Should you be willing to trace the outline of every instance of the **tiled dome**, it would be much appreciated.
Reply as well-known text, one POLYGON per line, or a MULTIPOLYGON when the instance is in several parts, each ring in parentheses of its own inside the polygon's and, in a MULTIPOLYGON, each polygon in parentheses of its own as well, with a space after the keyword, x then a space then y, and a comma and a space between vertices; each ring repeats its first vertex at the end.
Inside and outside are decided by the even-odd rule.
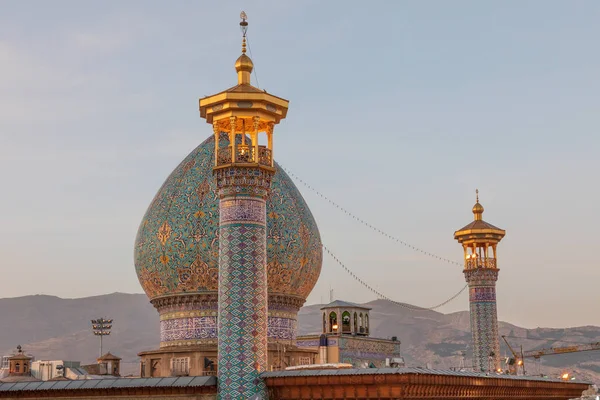
MULTIPOLYGON (((134 253, 136 271, 141 284, 150 299, 181 294, 218 292, 218 199, 212 171, 214 163, 214 137, 211 136, 189 154, 171 174, 159 190, 144 216, 137 234, 134 253)), ((275 163, 277 171, 273 178, 270 196, 267 200, 267 247, 268 289, 270 295, 278 294, 306 299, 319 277, 322 261, 322 250, 319 232, 315 221, 307 205, 289 176, 275 163)), ((219 146, 227 146, 229 142, 227 134, 220 134, 219 146)))

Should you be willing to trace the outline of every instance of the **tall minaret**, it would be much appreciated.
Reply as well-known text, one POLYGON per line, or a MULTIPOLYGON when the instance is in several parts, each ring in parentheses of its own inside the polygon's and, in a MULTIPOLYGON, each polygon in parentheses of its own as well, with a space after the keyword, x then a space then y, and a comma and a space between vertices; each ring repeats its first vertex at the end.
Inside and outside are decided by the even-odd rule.
POLYGON ((469 287, 470 318, 473 341, 473 368, 475 372, 496 370, 500 369, 500 352, 495 288, 499 270, 497 264, 497 245, 505 235, 505 231, 486 222, 481 218, 485 208, 480 204, 477 190, 477 200, 472 210, 474 215, 474 221, 454 233, 454 238, 463 246, 465 263, 464 274, 469 287))
POLYGON ((242 12, 240 25, 243 33, 242 54, 235 63, 238 79, 237 85, 220 93, 200 99, 200 116, 212 125, 215 137, 215 158, 214 175, 217 183, 219 198, 218 360, 218 391, 220 399, 248 399, 255 395, 267 399, 266 386, 258 375, 267 368, 267 316, 266 199, 270 191, 271 180, 275 172, 273 161, 273 129, 286 115, 289 102, 250 85, 253 62, 246 54, 246 33, 248 24, 246 14, 242 12), (266 135, 268 146, 259 145, 259 137, 262 133, 266 135))

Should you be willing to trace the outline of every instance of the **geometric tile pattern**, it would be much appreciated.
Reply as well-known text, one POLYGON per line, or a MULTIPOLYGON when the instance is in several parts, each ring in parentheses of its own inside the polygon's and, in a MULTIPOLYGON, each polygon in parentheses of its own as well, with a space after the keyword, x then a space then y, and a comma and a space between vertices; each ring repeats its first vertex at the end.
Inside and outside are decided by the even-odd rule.
POLYGON ((262 198, 237 196, 221 198, 220 210, 228 210, 220 213, 219 240, 218 361, 219 399, 246 399, 257 393, 266 398, 267 393, 264 381, 258 376, 267 368, 267 291, 266 204, 262 198))
POLYGON ((268 317, 268 337, 273 339, 288 340, 295 340, 297 335, 297 320, 292 318, 272 317, 268 317))
MULTIPOLYGON (((306 339, 304 340, 298 340, 297 342, 297 346, 302 348, 319 347, 320 343, 318 339, 314 340, 306 339)), ((337 339, 333 339, 329 336, 327 342, 329 347, 330 346, 336 346, 339 344, 338 343, 337 339)))
POLYGON ((160 338, 161 342, 166 342, 178 340, 185 340, 217 338, 217 316, 205 316, 203 317, 194 317, 171 319, 160 321, 160 338))
POLYGON ((465 270, 465 276, 469 287, 470 309, 470 319, 473 341, 473 368, 475 372, 484 371, 493 371, 500 368, 500 348, 498 330, 496 295, 495 287, 498 275, 498 269, 477 268, 473 269, 465 270))

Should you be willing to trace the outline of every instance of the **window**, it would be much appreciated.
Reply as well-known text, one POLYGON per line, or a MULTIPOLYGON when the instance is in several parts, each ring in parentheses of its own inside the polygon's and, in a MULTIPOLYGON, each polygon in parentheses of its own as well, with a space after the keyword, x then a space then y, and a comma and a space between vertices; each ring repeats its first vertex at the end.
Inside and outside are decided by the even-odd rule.
POLYGON ((365 333, 369 334, 369 321, 368 314, 365 314, 364 318, 365 326, 365 333))
POLYGON ((359 331, 360 333, 364 333, 363 315, 361 312, 359 315, 359 331))
POLYGON ((171 368, 172 374, 176 376, 185 375, 189 375, 189 357, 183 357, 181 358, 172 358, 171 361, 171 368))
POLYGON ((311 358, 309 357, 299 357, 299 365, 310 365, 311 363, 311 358))
POLYGON ((161 359, 151 359, 150 364, 151 369, 150 374, 151 377, 155 377, 160 376, 161 364, 161 359))
POLYGON ((348 311, 344 311, 342 314, 342 332, 345 333, 350 333, 351 331, 351 315, 348 311))
POLYGON ((356 312, 354 312, 353 325, 354 329, 353 330, 354 333, 358 332, 358 317, 356 312))
POLYGON ((322 332, 325 333, 327 332, 326 325, 326 315, 327 314, 323 313, 323 327, 322 332))
POLYGON ((333 333, 337 333, 338 332, 338 328, 337 315, 335 312, 331 312, 329 316, 329 332, 333 333))
POLYGON ((15 372, 18 373, 20 372, 20 365, 21 364, 17 363, 15 365, 15 372))

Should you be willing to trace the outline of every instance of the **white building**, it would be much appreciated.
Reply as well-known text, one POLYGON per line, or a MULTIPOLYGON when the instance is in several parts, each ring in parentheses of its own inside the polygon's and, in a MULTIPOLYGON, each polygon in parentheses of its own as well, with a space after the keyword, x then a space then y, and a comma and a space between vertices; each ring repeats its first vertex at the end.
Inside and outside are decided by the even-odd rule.
POLYGON ((80 362, 59 360, 39 360, 41 361, 36 361, 31 364, 31 372, 34 377, 43 381, 59 378, 66 378, 72 380, 90 379, 90 378, 86 371, 80 368, 80 362))

